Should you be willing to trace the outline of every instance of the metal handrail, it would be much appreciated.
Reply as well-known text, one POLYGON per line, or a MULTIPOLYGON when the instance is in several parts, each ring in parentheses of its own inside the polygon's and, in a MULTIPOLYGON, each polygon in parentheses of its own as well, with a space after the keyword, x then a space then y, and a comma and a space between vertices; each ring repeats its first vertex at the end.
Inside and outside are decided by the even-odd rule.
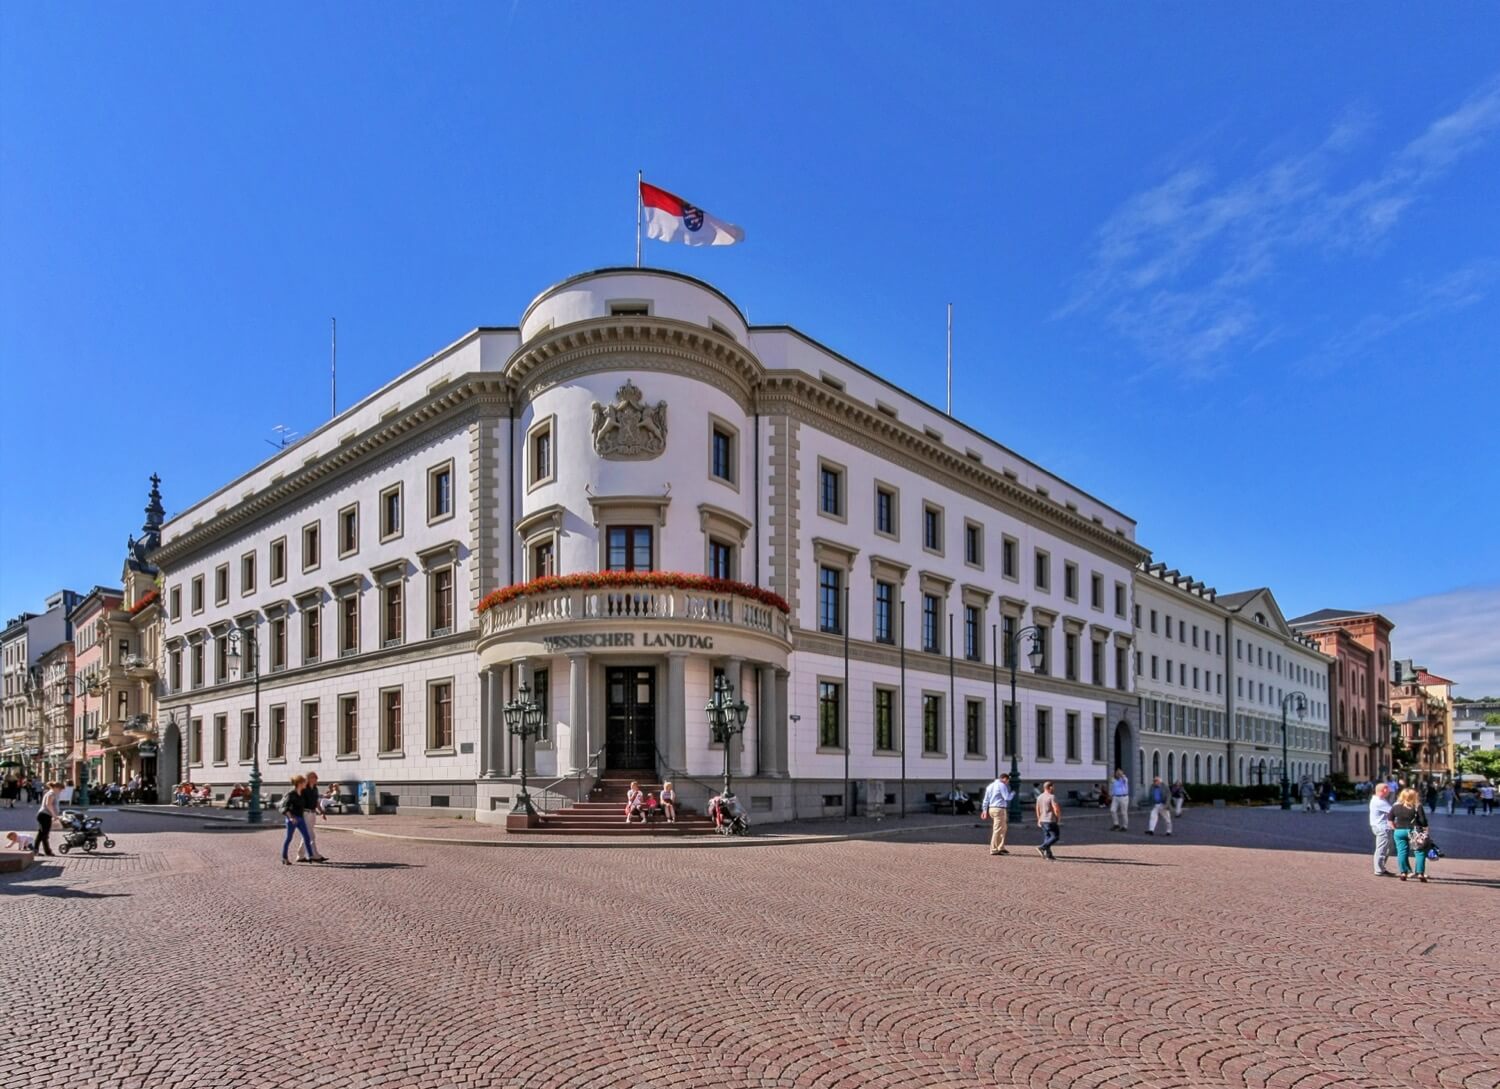
POLYGON ((711 783, 675 768, 667 763, 659 747, 653 743, 654 762, 659 776, 662 782, 671 781, 675 782, 681 780, 697 784, 707 790, 710 797, 718 796, 722 789, 722 783, 718 782, 711 783))
POLYGON ((582 777, 592 769, 597 775, 599 762, 605 751, 605 746, 601 745, 590 757, 589 761, 583 768, 558 778, 538 789, 538 806, 543 812, 548 811, 553 787, 572 779, 577 780, 575 794, 577 802, 583 802, 582 785, 582 777))

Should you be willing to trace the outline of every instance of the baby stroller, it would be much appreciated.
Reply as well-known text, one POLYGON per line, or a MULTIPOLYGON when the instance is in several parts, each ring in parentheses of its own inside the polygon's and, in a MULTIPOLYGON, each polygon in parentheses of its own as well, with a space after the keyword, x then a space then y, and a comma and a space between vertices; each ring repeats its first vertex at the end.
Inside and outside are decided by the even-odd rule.
POLYGON ((707 815, 713 820, 717 833, 725 836, 736 835, 748 835, 750 824, 748 816, 736 797, 732 794, 713 796, 708 802, 707 815))
POLYGON ((98 848, 101 837, 106 848, 113 848, 116 843, 103 832, 101 819, 69 810, 61 813, 61 826, 65 834, 58 850, 65 854, 73 847, 80 846, 87 852, 93 852, 98 848))

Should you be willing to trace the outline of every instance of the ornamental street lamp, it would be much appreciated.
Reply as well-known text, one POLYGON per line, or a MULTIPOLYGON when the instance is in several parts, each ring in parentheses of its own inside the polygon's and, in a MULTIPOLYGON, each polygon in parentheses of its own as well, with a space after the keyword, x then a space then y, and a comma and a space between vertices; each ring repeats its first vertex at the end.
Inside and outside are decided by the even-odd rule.
POLYGON ((257 824, 262 822, 261 776, 259 760, 259 734, 260 688, 261 676, 259 668, 258 637, 254 625, 246 625, 229 631, 226 657, 231 668, 237 668, 243 680, 241 648, 243 642, 245 649, 245 660, 255 675, 252 767, 250 781, 250 794, 247 807, 247 823, 257 824))
MULTIPOLYGON (((82 678, 76 674, 72 678, 73 688, 82 699, 83 707, 81 724, 79 730, 80 756, 77 788, 74 795, 73 804, 83 806, 89 806, 88 783, 89 767, 87 745, 91 732, 87 723, 87 700, 89 695, 99 694, 105 689, 98 676, 92 674, 82 678)), ((73 693, 66 686, 61 696, 65 702, 73 699, 73 693)))
POLYGON ((732 797, 731 780, 731 743, 733 737, 743 732, 750 707, 741 699, 732 703, 734 685, 721 673, 715 679, 712 697, 705 707, 709 722, 710 734, 714 741, 722 743, 724 751, 724 764, 722 797, 732 797))
POLYGON ((1021 636, 1031 634, 1031 646, 1027 653, 1033 671, 1038 670, 1045 656, 1045 649, 1042 643, 1042 633, 1038 627, 1029 625, 1011 634, 1007 644, 1010 686, 1011 765, 1010 770, 1012 793, 1007 807, 1009 820, 1019 820, 1021 815, 1018 751, 1021 734, 1016 695, 1018 650, 1021 636))
POLYGON ((523 814, 529 818, 534 818, 536 813, 526 787, 527 743, 542 733, 542 711, 532 698, 529 685, 522 683, 517 691, 517 698, 507 703, 503 710, 508 732, 521 740, 520 777, 520 790, 516 797, 511 811, 513 815, 523 814))
POLYGON ((1288 706, 1295 706, 1300 721, 1305 715, 1307 708, 1307 697, 1300 691, 1291 691, 1284 694, 1281 699, 1282 720, 1281 727, 1282 752, 1280 772, 1281 792, 1281 810, 1290 810, 1292 806, 1290 783, 1288 775, 1287 727, 1288 706))

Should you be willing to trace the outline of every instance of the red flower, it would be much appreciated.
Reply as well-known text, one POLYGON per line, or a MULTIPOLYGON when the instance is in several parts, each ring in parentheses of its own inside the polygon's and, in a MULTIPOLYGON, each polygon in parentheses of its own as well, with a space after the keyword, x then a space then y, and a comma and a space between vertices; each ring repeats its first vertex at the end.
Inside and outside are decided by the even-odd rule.
POLYGON ((129 615, 133 616, 139 613, 149 606, 159 598, 159 590, 154 588, 144 594, 128 609, 129 615))
POLYGON ((696 574, 680 572, 642 572, 603 571, 539 577, 530 581, 500 588, 485 596, 479 603, 476 611, 481 613, 490 608, 528 595, 571 589, 608 589, 655 588, 694 590, 709 593, 735 594, 778 609, 785 614, 790 614, 790 606, 780 595, 754 585, 696 574))

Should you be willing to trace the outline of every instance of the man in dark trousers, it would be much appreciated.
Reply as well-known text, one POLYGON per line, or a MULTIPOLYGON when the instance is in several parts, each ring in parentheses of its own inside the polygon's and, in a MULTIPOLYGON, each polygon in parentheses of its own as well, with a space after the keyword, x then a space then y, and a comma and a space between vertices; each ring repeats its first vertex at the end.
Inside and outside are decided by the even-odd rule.
POLYGON ((1040 855, 1050 861, 1057 861, 1051 848, 1060 838, 1061 811, 1053 790, 1053 782, 1047 781, 1042 786, 1042 792, 1038 797, 1036 803, 1036 811, 1038 823, 1043 835, 1042 843, 1037 849, 1040 855))

